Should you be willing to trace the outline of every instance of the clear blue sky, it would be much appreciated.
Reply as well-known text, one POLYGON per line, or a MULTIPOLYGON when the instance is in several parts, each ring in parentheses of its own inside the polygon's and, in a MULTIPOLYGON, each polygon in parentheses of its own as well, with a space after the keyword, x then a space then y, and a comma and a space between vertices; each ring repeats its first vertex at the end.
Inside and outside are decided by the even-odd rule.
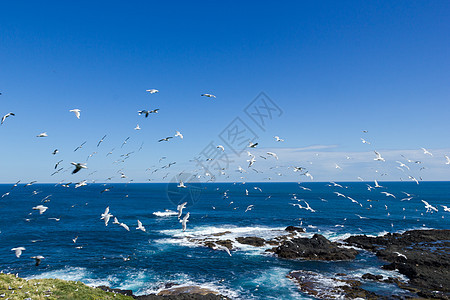
MULTIPOLYGON (((168 161, 177 161, 182 172, 181 162, 190 160, 221 132, 263 90, 285 112, 258 135, 261 147, 274 151, 280 147, 294 149, 316 145, 334 145, 325 151, 348 153, 371 151, 417 150, 423 147, 437 151, 441 160, 449 147, 450 77, 450 1, 244 1, 131 1, 76 1, 2 1, 0 7, 0 116, 13 111, 17 116, 8 118, 0 128, 0 182, 13 182, 20 179, 41 181, 80 180, 89 172, 98 171, 91 179, 103 180, 108 174, 116 175, 118 169, 124 168, 129 179, 145 181, 142 170, 158 163, 161 156, 168 156, 168 161), (71 169, 69 161, 84 161, 93 150, 99 153, 88 162, 89 170, 82 170, 79 174, 50 177, 55 162, 62 159, 65 169, 71 169), (125 164, 113 165, 104 155, 116 147, 115 156, 138 149, 143 141, 143 149, 125 164), (137 115, 137 110, 159 108, 161 112, 146 119, 137 115), (159 144, 158 139, 174 134, 176 129, 186 137, 159 144), (81 119, 77 120, 68 109, 81 108, 81 119), (362 130, 369 131, 364 137, 372 141, 371 146, 361 143, 362 130), (97 141, 105 134, 109 135, 101 147, 96 148, 97 141), (283 144, 274 142, 274 134, 286 139, 283 144), (74 154, 73 149, 86 140, 86 146, 74 154), (200 97, 202 93, 216 94, 216 99, 200 97), (144 90, 158 88, 159 94, 150 95, 144 90), (131 141, 121 149, 120 144, 129 135, 131 141), (50 136, 40 139, 34 136, 45 131, 50 136), (61 150, 57 156, 50 155, 54 148, 61 150), (142 131, 133 130, 137 123, 142 131)), ((450 173, 430 171, 429 178, 444 180, 450 173)))

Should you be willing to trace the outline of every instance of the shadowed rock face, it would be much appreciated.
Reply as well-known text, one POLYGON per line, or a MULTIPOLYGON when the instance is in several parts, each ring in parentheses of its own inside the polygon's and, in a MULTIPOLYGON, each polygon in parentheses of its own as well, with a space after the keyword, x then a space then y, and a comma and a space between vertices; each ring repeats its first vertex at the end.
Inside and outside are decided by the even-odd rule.
POLYGON ((235 239, 242 244, 246 244, 258 247, 264 246, 266 242, 265 239, 258 237, 239 237, 235 239))
POLYGON ((408 288, 415 291, 419 296, 427 298, 450 299, 450 230, 414 230, 400 234, 396 233, 392 234, 387 234, 381 237, 353 236, 345 240, 346 243, 374 252, 380 258, 390 263, 382 267, 385 269, 392 270, 397 269, 400 273, 406 276, 410 279, 408 288))
POLYGON ((285 241, 275 249, 275 253, 281 258, 292 259, 299 259, 297 258, 312 260, 350 260, 355 258, 358 253, 358 251, 351 249, 340 248, 338 244, 328 240, 320 234, 316 234, 311 238, 296 238, 285 241))

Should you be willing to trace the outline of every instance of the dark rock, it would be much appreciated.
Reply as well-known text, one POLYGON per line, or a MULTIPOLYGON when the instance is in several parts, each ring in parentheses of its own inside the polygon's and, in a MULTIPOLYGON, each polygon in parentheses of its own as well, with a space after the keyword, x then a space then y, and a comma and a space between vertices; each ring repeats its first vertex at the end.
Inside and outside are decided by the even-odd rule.
POLYGON ((397 270, 410 279, 408 284, 398 284, 401 288, 418 291, 418 295, 422 297, 428 297, 440 299, 450 299, 450 230, 412 230, 402 234, 398 233, 390 233, 380 237, 353 236, 345 240, 348 244, 362 248, 375 253, 380 258, 388 262, 383 268, 389 270, 397 270))
POLYGON ((381 275, 376 275, 369 273, 365 273, 367 274, 362 275, 362 278, 368 280, 370 280, 379 281, 383 279, 383 276, 381 275))
POLYGON ((228 239, 226 240, 218 240, 214 242, 217 244, 223 246, 229 249, 229 250, 233 250, 231 249, 233 248, 232 241, 228 239))
POLYGON ((258 237, 239 237, 235 239, 242 244, 246 244, 258 247, 264 246, 266 242, 265 239, 258 237))
POLYGON ((285 231, 292 232, 305 232, 303 228, 294 226, 289 226, 285 228, 285 231))
POLYGON ((119 294, 122 294, 128 296, 133 296, 133 294, 132 290, 129 290, 115 289, 105 286, 98 286, 97 288, 101 289, 102 290, 107 292, 111 292, 119 294))
POLYGON ((350 260, 355 258, 358 253, 357 250, 340 248, 338 244, 328 240, 320 234, 315 234, 311 239, 305 238, 295 238, 281 243, 281 245, 276 248, 275 252, 280 258, 293 259, 300 258, 310 260, 350 260))

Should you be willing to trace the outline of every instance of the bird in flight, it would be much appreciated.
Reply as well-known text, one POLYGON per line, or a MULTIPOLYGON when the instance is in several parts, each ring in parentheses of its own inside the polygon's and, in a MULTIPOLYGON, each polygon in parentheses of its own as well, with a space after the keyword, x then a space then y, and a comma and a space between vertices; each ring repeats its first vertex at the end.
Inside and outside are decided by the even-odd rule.
POLYGON ((44 257, 40 255, 36 256, 32 256, 31 258, 35 259, 36 263, 35 262, 35 266, 39 266, 39 263, 40 265, 42 259, 44 259, 44 257))
POLYGON ((385 159, 381 157, 381 154, 376 151, 374 151, 374 152, 377 157, 375 158, 374 159, 374 160, 379 161, 385 161, 385 159))
POLYGON ((138 230, 142 230, 144 233, 146 230, 141 221, 139 220, 137 220, 138 224, 138 227, 135 228, 138 230))
POLYGON ((272 152, 267 152, 268 155, 272 156, 278 160, 278 158, 277 154, 276 154, 272 152))
POLYGON ((21 254, 22 256, 22 251, 23 251, 27 250, 23 247, 14 247, 16 248, 12 248, 11 251, 14 251, 17 258, 20 258, 21 254))
POLYGON ((151 93, 149 94, 154 94, 159 92, 159 90, 155 89, 149 89, 145 91, 151 93))
POLYGON ((169 139, 174 138, 172 137, 168 137, 158 140, 158 142, 167 141, 168 143, 169 139))
POLYGON ((420 148, 423 150, 424 154, 428 155, 433 156, 433 154, 431 152, 424 148, 420 148))
POLYGON ((86 141, 81 144, 81 145, 74 149, 74 153, 75 152, 83 147, 86 143, 86 141))
POLYGON ((48 207, 41 205, 39 205, 32 208, 34 210, 39 210, 39 213, 42 214, 48 209, 48 207))
POLYGON ((69 110, 69 112, 73 112, 77 118, 78 119, 80 119, 80 114, 81 110, 79 109, 73 109, 69 110))
POLYGON ((71 162, 71 164, 75 166, 75 168, 72 172, 72 174, 74 174, 78 172, 82 169, 85 168, 83 169, 87 169, 87 166, 85 164, 81 163, 79 163, 71 162))
POLYGON ((201 94, 201 96, 212 98, 216 98, 216 96, 212 94, 210 94, 204 93, 206 94, 201 94))
POLYGON ((97 147, 99 147, 99 145, 103 142, 107 135, 104 135, 99 142, 98 141, 97 147))
POLYGON ((52 155, 56 155, 59 151, 60 150, 56 149, 52 152, 52 155))
POLYGON ((181 138, 182 139, 183 139, 183 135, 178 131, 175 132, 177 133, 173 136, 177 137, 177 136, 181 138))
POLYGON ((284 139, 282 139, 278 136, 274 136, 274 138, 275 138, 277 142, 284 142, 284 139))
POLYGON ((361 138, 362 143, 370 144, 371 143, 365 140, 366 139, 361 138))
POLYGON ((134 129, 135 130, 140 130, 141 129, 138 123, 134 129))
POLYGON ((15 114, 11 112, 9 113, 8 113, 2 117, 1 122, 0 126, 1 125, 3 125, 3 124, 6 119, 7 118, 11 116, 15 116, 15 114))
POLYGON ((180 223, 182 223, 182 230, 185 231, 186 231, 186 224, 188 221, 188 219, 190 215, 189 211, 183 218, 184 219, 180 220, 180 223))
POLYGON ((184 203, 178 205, 177 208, 178 214, 178 218, 180 218, 182 214, 182 210, 186 207, 187 203, 188 202, 184 202, 184 203))
POLYGON ((35 137, 46 137, 49 135, 45 132, 39 134, 35 137))
POLYGON ((255 143, 249 142, 249 146, 247 147, 251 148, 255 148, 258 144, 259 143, 255 143))

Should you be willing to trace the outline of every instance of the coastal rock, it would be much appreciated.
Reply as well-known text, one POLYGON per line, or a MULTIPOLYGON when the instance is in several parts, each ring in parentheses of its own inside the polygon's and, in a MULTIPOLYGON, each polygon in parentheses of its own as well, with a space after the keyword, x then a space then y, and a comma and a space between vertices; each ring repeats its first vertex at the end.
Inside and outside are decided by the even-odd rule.
POLYGON ((285 231, 292 232, 300 232, 302 233, 306 231, 303 228, 294 226, 289 226, 285 228, 285 231))
POLYGON ((102 290, 107 292, 111 292, 128 296, 133 296, 133 294, 132 290, 128 290, 118 289, 111 288, 107 286, 102 286, 104 285, 96 287, 102 290))
POLYGON ((351 245, 359 247, 375 253, 380 258, 388 262, 383 268, 389 270, 397 270, 410 279, 408 285, 398 285, 403 288, 416 291, 420 297, 442 299, 450 299, 450 230, 412 230, 402 234, 398 233, 390 233, 380 237, 356 236, 350 237, 344 241, 351 245))
POLYGON ((251 246, 259 247, 264 246, 266 242, 265 239, 258 237, 239 237, 235 239, 240 243, 243 244, 253 245, 251 246))
POLYGON ((196 286, 180 286, 178 287, 174 287, 160 291, 157 295, 134 296, 135 299, 144 300, 226 300, 230 298, 221 295, 216 292, 209 289, 196 286))
POLYGON ((376 275, 369 273, 365 273, 367 274, 362 275, 362 279, 377 281, 379 281, 383 279, 383 276, 381 275, 376 275))
POLYGON ((316 234, 311 238, 296 238, 285 241, 275 249, 275 253, 279 258, 293 259, 302 258, 300 259, 315 260, 324 260, 328 261, 333 260, 350 260, 355 258, 359 251, 352 249, 346 249, 339 247, 339 244, 330 241, 320 234, 316 234))
POLYGON ((301 291, 318 299, 358 299, 356 298, 365 299, 387 299, 387 298, 361 288, 361 282, 349 279, 337 279, 332 277, 328 277, 321 274, 309 271, 302 271, 291 271, 287 277, 295 281, 301 291))

